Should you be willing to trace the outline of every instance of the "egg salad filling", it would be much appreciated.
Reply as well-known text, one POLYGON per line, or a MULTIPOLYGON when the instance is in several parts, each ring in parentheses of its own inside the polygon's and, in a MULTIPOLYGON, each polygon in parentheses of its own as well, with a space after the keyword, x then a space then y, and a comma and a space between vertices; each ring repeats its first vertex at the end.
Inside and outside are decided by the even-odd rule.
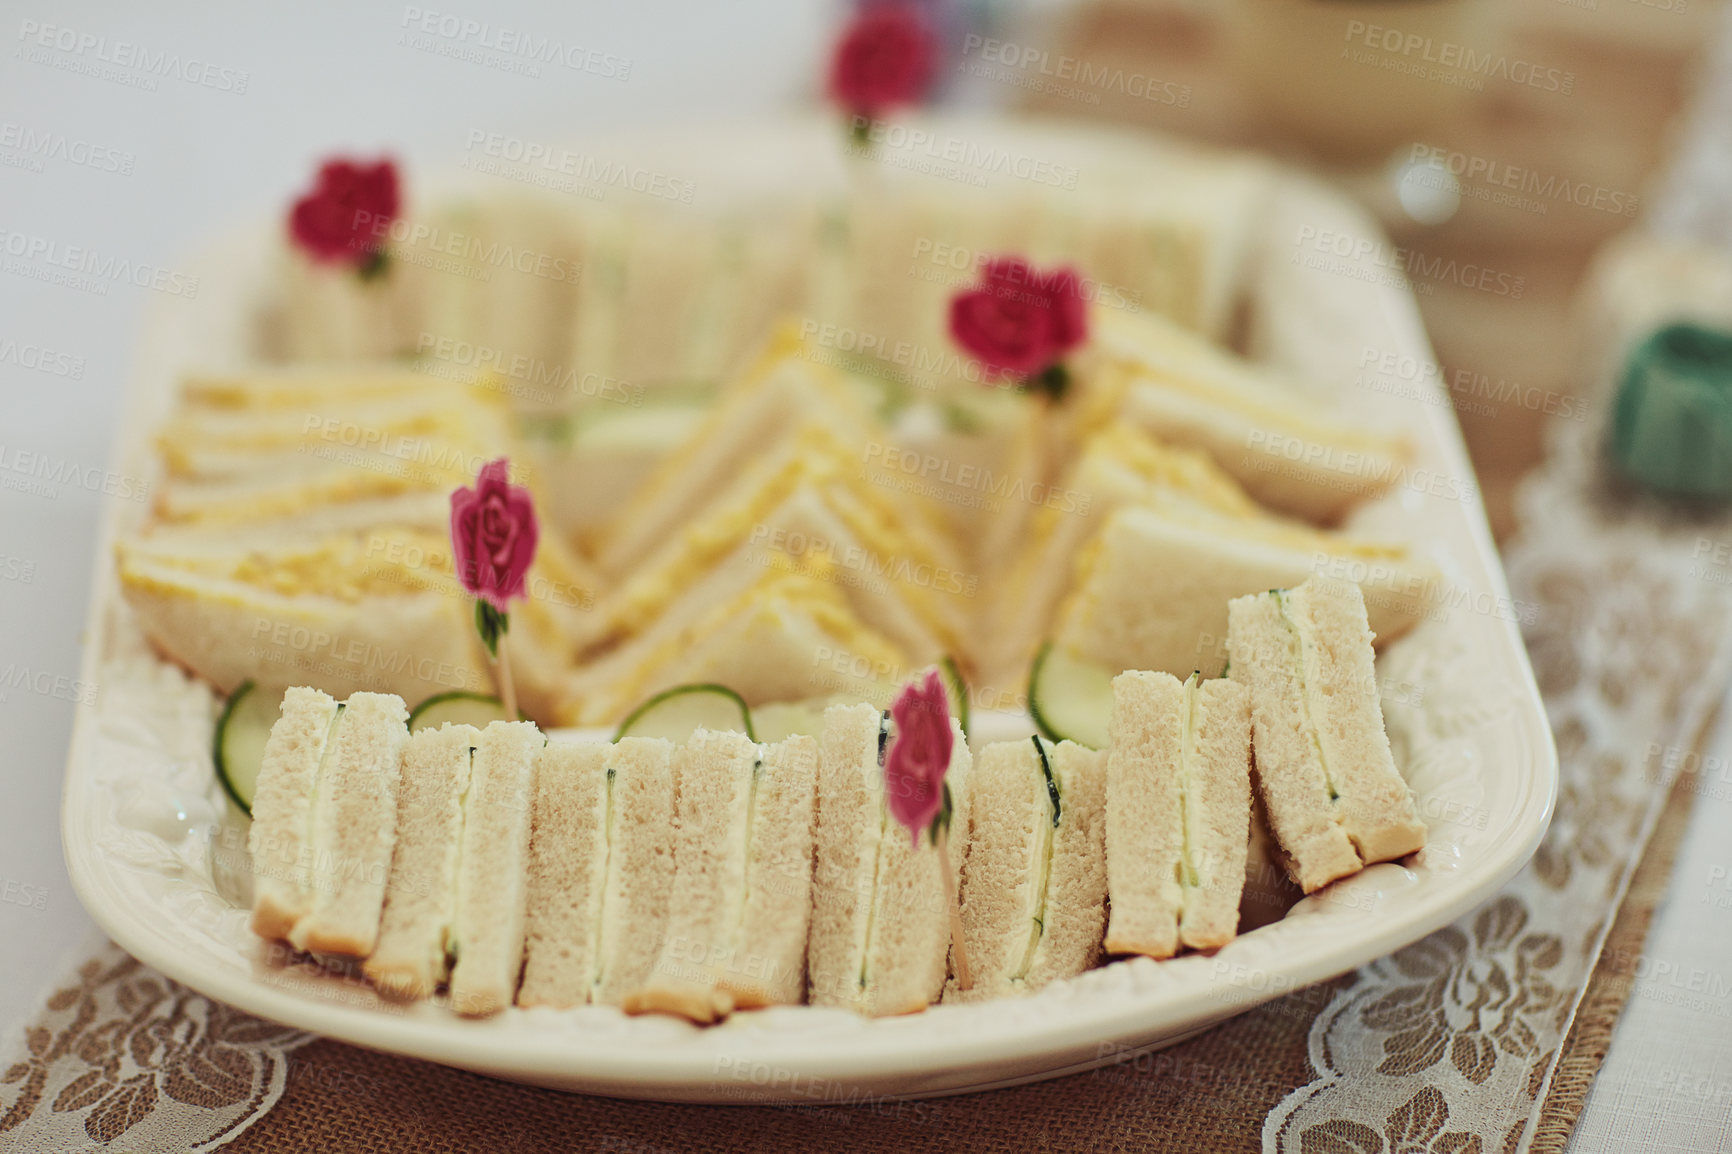
POLYGON ((426 529, 381 528, 359 533, 338 534, 289 543, 270 550, 249 550, 236 553, 202 552, 152 556, 152 563, 201 576, 230 580, 283 596, 321 596, 353 604, 365 598, 431 591, 454 597, 462 593, 453 571, 449 540, 426 529))
MULTIPOLYGON (((791 454, 757 472, 737 486, 734 492, 744 494, 683 530, 676 549, 661 564, 630 579, 613 607, 611 624, 617 635, 630 636, 646 626, 684 589, 741 544, 803 486, 810 486, 827 498, 826 505, 876 558, 888 566, 905 561, 914 566, 936 566, 931 540, 915 527, 902 524, 882 505, 884 498, 858 479, 854 457, 835 434, 819 425, 803 429, 791 454)), ((951 633, 926 590, 914 582, 898 582, 923 620, 946 638, 951 633)))

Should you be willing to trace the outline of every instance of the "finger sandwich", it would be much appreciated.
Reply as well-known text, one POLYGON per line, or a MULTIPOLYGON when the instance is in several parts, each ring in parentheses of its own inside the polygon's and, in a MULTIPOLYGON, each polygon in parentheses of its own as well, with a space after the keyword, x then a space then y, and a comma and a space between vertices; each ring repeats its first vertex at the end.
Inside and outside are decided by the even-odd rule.
MULTIPOLYGON (((937 852, 923 834, 915 844, 885 806, 883 760, 892 734, 889 717, 871 705, 831 705, 825 712, 820 745, 812 924, 808 949, 808 993, 813 1005, 847 1007, 872 1017, 920 1011, 939 997, 949 968, 950 913, 937 852)), ((968 783, 970 756, 960 728, 952 718, 954 745, 947 778, 954 806, 949 838, 949 858, 953 885, 958 885, 969 845, 970 809, 968 783)))
POLYGON ((539 752, 528 874, 525 961, 518 1005, 564 1008, 591 1003, 616 1005, 647 980, 664 940, 674 871, 675 782, 672 744, 659 739, 627 737, 615 744, 552 742, 539 752))
POLYGON ((473 726, 448 724, 436 729, 423 729, 411 735, 405 747, 398 789, 395 847, 377 944, 362 968, 369 979, 386 993, 417 999, 429 997, 448 976, 465 797, 469 790, 472 754, 482 735, 473 726))
POLYGON ((1393 860, 1424 847, 1426 832, 1406 783, 1394 763, 1383 720, 1373 658, 1372 638, 1361 589, 1349 582, 1313 577, 1297 587, 1235 598, 1229 605, 1228 647, 1231 679, 1248 687, 1254 735, 1256 787, 1293 879, 1307 894, 1375 862, 1393 860))
POLYGON ((1034 992, 1050 982, 1080 974, 1098 960, 1106 917, 1107 877, 1104 850, 1108 769, 1105 754, 1067 741, 1055 745, 1037 736, 1029 740, 997 743, 983 747, 968 779, 973 822, 961 893, 961 919, 973 984, 963 991, 954 976, 945 988, 945 1000, 975 1000, 1034 992))
POLYGON ((252 922, 255 932, 269 938, 286 939, 298 949, 356 957, 370 954, 376 941, 394 845, 399 767, 407 736, 405 703, 394 695, 356 692, 341 707, 327 695, 310 688, 289 689, 266 746, 257 786, 249 844, 258 873, 252 922))
POLYGON ((678 795, 673 878, 665 943, 648 982, 624 1000, 628 1012, 664 1011, 705 1023, 735 1008, 799 1002, 804 992, 805 950, 810 914, 811 841, 817 765, 817 741, 799 735, 773 745, 760 746, 741 733, 700 730, 676 752, 678 795))
POLYGON ((1220 679, 1201 680, 1195 673, 1183 683, 1168 673, 1132 671, 1115 676, 1106 773, 1106 869, 1112 909, 1105 942, 1108 953, 1170 958, 1182 947, 1211 950, 1234 938, 1245 875, 1251 801, 1249 774, 1251 731, 1249 694, 1241 684, 1220 679))
POLYGON ((473 756, 460 845, 452 948, 455 958, 448 989, 453 1007, 465 1015, 487 1015, 512 1004, 522 967, 527 899, 526 870, 529 855, 531 799, 534 793, 535 754, 546 742, 534 723, 494 721, 481 731, 473 756))

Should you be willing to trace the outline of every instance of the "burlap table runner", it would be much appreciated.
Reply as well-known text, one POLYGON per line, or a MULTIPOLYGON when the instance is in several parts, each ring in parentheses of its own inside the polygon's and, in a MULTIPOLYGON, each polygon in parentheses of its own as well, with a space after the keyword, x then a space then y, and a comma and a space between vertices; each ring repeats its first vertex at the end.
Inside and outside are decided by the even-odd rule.
POLYGON ((662 1150, 1257 1150, 1301 1154, 1562 1149, 1625 1000, 1694 790, 1688 771, 1732 669, 1732 573, 1712 560, 1732 555, 1732 521, 1682 518, 1634 494, 1610 490, 1595 470, 1592 429, 1559 427, 1554 455, 1524 491, 1528 527, 1506 555, 1513 591, 1560 748, 1563 775, 1555 820, 1532 864, 1494 900, 1456 924, 1341 979, 1265 1004, 1182 1045, 1043 1084, 922 1102, 833 1097, 833 1087, 815 1088, 812 1105, 704 1107, 608 1100, 541 1091, 308 1036, 245 1016, 173 984, 110 946, 88 961, 0 1051, 0 1148, 235 1151, 662 1150))

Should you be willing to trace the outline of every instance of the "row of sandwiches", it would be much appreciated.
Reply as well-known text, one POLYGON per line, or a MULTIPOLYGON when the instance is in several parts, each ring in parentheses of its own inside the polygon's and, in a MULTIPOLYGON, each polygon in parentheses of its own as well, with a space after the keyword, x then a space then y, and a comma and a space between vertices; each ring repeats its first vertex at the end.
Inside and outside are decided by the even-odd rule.
MULTIPOLYGON (((502 393, 493 387, 454 383, 399 367, 252 370, 189 375, 156 438, 161 468, 152 496, 150 521, 115 544, 118 582, 142 629, 159 651, 228 694, 245 681, 276 687, 311 683, 341 697, 357 691, 389 692, 414 703, 449 690, 488 691, 492 680, 473 626, 473 610, 451 567, 449 496, 496 456, 513 457, 513 482, 528 485, 541 506, 547 499, 546 479, 525 468, 502 393)), ((525 708, 548 716, 601 579, 558 533, 543 533, 526 585, 530 595, 512 614, 513 663, 525 708)))
POLYGON ((436 350, 457 370, 490 353, 523 381, 526 409, 614 400, 598 381, 657 391, 686 382, 726 378, 743 367, 774 320, 793 313, 867 338, 866 354, 928 386, 942 381, 968 388, 944 329, 944 304, 956 284, 972 280, 975 260, 1004 251, 1021 251, 1040 264, 1073 263, 1091 272, 1090 297, 1177 317, 1190 328, 1217 336, 1224 330, 1251 246, 1256 208, 1268 190, 1268 171, 1257 161, 1169 149, 1143 137, 1057 126, 962 123, 946 117, 924 127, 995 159, 1036 155, 1076 178, 1064 189, 988 175, 996 187, 929 179, 889 163, 862 188, 827 119, 814 118, 757 131, 704 132, 667 155, 669 190, 701 191, 701 200, 636 195, 605 177, 641 170, 649 142, 640 133, 616 156, 597 155, 595 141, 572 152, 596 170, 598 199, 529 191, 508 180, 427 201, 410 181, 408 218, 391 230, 388 274, 364 283, 287 247, 279 259, 276 322, 269 334, 272 358, 300 362, 377 361, 436 350), (718 186, 770 175, 771 181, 730 197, 718 186))
POLYGON ((530 722, 407 731, 401 700, 360 692, 341 705, 315 689, 290 689, 269 739, 253 806, 254 931, 305 950, 358 957, 372 981, 390 996, 427 997, 443 986, 458 1012, 485 1015, 510 1005, 564 1007, 595 1003, 711 1021, 738 1008, 806 1002, 877 1016, 1033 991, 1093 967, 1105 953, 1161 957, 1224 945, 1237 933, 1255 796, 1291 877, 1305 891, 1422 848, 1426 834, 1384 734, 1362 595, 1350 583, 1313 580, 1297 588, 1236 598, 1229 610, 1230 677, 1183 681, 1162 672, 1126 672, 1115 679, 1108 749, 1033 738, 971 749, 958 726, 947 779, 954 799, 949 879, 929 841, 910 838, 885 806, 883 760, 892 734, 888 716, 871 703, 830 705, 818 734, 759 745, 740 733, 700 730, 688 741, 551 742, 530 722), (957 889, 971 982, 956 979, 947 891, 957 889))
POLYGON ((809 339, 788 328, 779 335, 592 543, 597 566, 616 580, 599 598, 563 696, 559 720, 578 725, 612 722, 638 702, 671 685, 712 679, 736 687, 751 704, 870 689, 865 680, 895 681, 949 653, 981 684, 1021 685, 1034 652, 1048 638, 1106 667, 1218 675, 1225 664, 1226 603, 1242 593, 1298 584, 1314 573, 1347 573, 1362 585, 1378 637, 1396 639, 1432 612, 1442 588, 1437 568, 1408 544, 1329 529, 1350 506, 1395 484, 1408 450, 1397 440, 1331 421, 1174 325, 1151 318, 1103 317, 1102 331, 1061 419, 1017 399, 1010 428, 957 434, 891 428, 879 421, 859 380, 827 364, 809 339), (789 655, 787 662, 758 661, 761 651, 789 655), (1286 457, 1298 445, 1327 450, 1286 457))
MULTIPOLYGON (((785 328, 620 509, 611 530, 589 541, 592 563, 557 533, 545 533, 511 639, 524 707, 538 720, 577 725, 610 724, 659 690, 701 680, 732 685, 753 705, 841 693, 871 698, 949 654, 975 684, 1018 686, 1044 640, 1110 668, 1220 674, 1230 597, 1299 583, 1313 572, 1348 573, 1361 583, 1378 638, 1394 639, 1432 612, 1442 586, 1438 571, 1412 547, 1314 524, 1390 480, 1387 473, 1338 467, 1327 453, 1294 464, 1310 482, 1267 491, 1290 494, 1285 514, 1248 492, 1262 465, 1228 451, 1261 428, 1310 445, 1360 445, 1355 461, 1397 461, 1401 446, 1321 420, 1265 384, 1235 383, 1236 363, 1153 318, 1108 320, 1055 433, 1023 399, 981 390, 1009 429, 893 431, 860 378, 826 364, 809 338, 785 328)), ((226 692, 242 682, 395 693, 414 703, 447 689, 484 690, 490 682, 449 557, 447 494, 494 454, 519 450, 497 393, 411 372, 279 372, 191 377, 160 439, 165 475, 150 524, 116 545, 121 588, 156 647, 226 692)), ((559 501, 559 481, 531 454, 513 457, 542 508, 559 501)))

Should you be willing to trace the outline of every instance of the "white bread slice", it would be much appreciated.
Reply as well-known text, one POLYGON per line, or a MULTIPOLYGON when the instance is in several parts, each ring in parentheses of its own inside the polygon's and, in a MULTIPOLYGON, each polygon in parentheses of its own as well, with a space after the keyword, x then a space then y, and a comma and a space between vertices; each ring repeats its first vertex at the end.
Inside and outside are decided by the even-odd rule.
POLYGON ((424 729, 408 737, 398 789, 396 840, 377 944, 362 966, 368 978, 385 993, 416 999, 429 997, 448 974, 447 949, 453 922, 463 818, 463 799, 469 787, 472 751, 481 736, 473 726, 447 724, 438 729, 424 729))
POLYGON ((614 744, 607 763, 613 777, 613 800, 609 823, 609 854, 603 900, 599 962, 590 1000, 602 1004, 619 1005, 627 994, 647 982, 664 941, 674 879, 675 781, 672 744, 660 739, 629 737, 614 744))
POLYGON ((1107 774, 1106 859, 1112 911, 1105 942, 1108 953, 1136 953, 1158 958, 1172 957, 1181 945, 1195 949, 1217 948, 1235 937, 1245 872, 1251 801, 1249 774, 1251 731, 1248 694, 1236 683, 1219 679, 1181 682, 1167 673, 1130 671, 1115 678, 1107 774))
POLYGON ((1274 509, 1320 523, 1335 523, 1356 504, 1386 491, 1412 455, 1403 439, 1327 415, 1306 395, 1316 391, 1274 369, 1239 357, 1154 313, 1096 309, 1090 361, 1123 374, 1123 381, 1105 387, 1120 394, 1119 414, 1165 440, 1206 450, 1260 502, 1274 509))
POLYGON ((1194 670, 1207 677, 1219 676, 1225 666, 1226 604, 1232 597, 1300 583, 1319 569, 1345 563, 1364 573, 1376 629, 1388 640, 1400 635, 1430 611, 1442 581, 1434 566, 1403 546, 1381 546, 1373 553, 1335 553, 1346 541, 1306 529, 1304 539, 1272 540, 1240 531, 1240 523, 1224 518, 1185 516, 1154 507, 1125 507, 1114 512, 1078 565, 1078 582, 1058 616, 1053 638, 1075 653, 1114 670, 1160 670, 1184 677, 1194 670))
POLYGON ((339 715, 338 702, 317 689, 291 686, 284 694, 280 715, 273 725, 265 749, 254 796, 249 843, 254 877, 252 931, 268 939, 286 939, 292 929, 312 908, 308 868, 311 847, 313 804, 318 773, 339 715))
POLYGON ((601 742, 551 742, 536 753, 536 779, 526 897, 525 965, 516 1003, 520 1005, 568 1008, 589 1002, 600 962, 599 938, 609 853, 609 822, 615 775, 607 768, 612 746, 601 742))
POLYGON ((741 732, 699 730, 675 750, 676 820, 674 831, 674 870, 665 935, 660 953, 645 985, 626 994, 623 1005, 628 1013, 655 1011, 686 1013, 689 1007, 717 1005, 706 994, 716 987, 717 970, 725 970, 734 957, 747 886, 747 860, 759 747, 741 732))
MULTIPOLYGON (((490 686, 485 653, 476 638, 471 605, 449 567, 448 500, 441 494, 444 511, 409 498, 357 503, 357 509, 330 508, 234 528, 165 526, 116 544, 117 569, 123 592, 156 649, 228 692, 245 680, 278 688, 314 672, 327 692, 389 691, 414 701, 455 689, 477 691, 490 686)), ((571 634, 584 617, 594 575, 560 542, 550 537, 540 547, 529 576, 530 599, 514 610, 511 646, 520 699, 527 711, 546 717, 553 706, 549 691, 562 684, 570 666, 571 634)))
POLYGON ((1219 948, 1236 937, 1250 835, 1251 797, 1250 769, 1252 736, 1249 694, 1232 681, 1214 678, 1200 684, 1194 675, 1185 685, 1186 699, 1191 708, 1184 799, 1186 866, 1183 913, 1179 923, 1179 940, 1188 948, 1201 950, 1219 948))
POLYGON ((826 709, 821 732, 812 900, 813 906, 807 960, 811 1004, 859 1007, 864 1001, 864 949, 875 886, 879 846, 885 838, 887 815, 882 808, 882 751, 887 741, 888 717, 871 705, 832 705, 826 709))
MULTIPOLYGON (((948 971, 950 915, 937 853, 923 834, 916 845, 884 806, 882 757, 888 743, 888 717, 870 705, 833 705, 826 710, 820 748, 812 923, 808 953, 808 993, 812 1004, 843 1006, 871 1016, 918 1012, 939 997, 948 971)), ((946 777, 954 803, 948 850, 953 884, 958 886, 968 852, 971 811, 968 783, 970 757, 965 739, 953 719, 954 749, 946 777)))
POLYGON ((458 599, 429 591, 348 601, 319 594, 282 594, 222 575, 193 572, 169 558, 131 550, 125 541, 116 546, 123 592, 156 649, 227 692, 248 679, 273 688, 313 675, 334 695, 385 687, 416 700, 454 689, 484 690, 486 669, 471 640, 474 631, 458 599))
POLYGON ((1114 511, 1124 506, 1149 504, 1186 507, 1236 520, 1268 520, 1266 514, 1208 456, 1192 450, 1165 445, 1129 425, 1114 422, 1091 434, 1065 475, 1053 501, 1037 511, 992 608, 997 627, 988 652, 988 668, 1008 677, 1020 677, 1051 628, 1054 614, 1066 591, 1078 581, 1079 561, 1114 511))
POLYGON ((352 693, 345 704, 316 783, 312 830, 310 881, 313 892, 312 910, 291 929, 288 940, 299 949, 365 958, 375 947, 395 840, 398 779, 407 738, 407 711, 402 699, 392 694, 352 693))
POLYGON ((747 890, 739 937, 748 954, 744 965, 732 967, 720 980, 739 1007, 800 1003, 805 993, 807 943, 812 909, 811 890, 819 742, 813 737, 796 735, 763 748, 747 864, 747 890))
POLYGON ((1069 742, 1053 744, 1037 739, 995 743, 982 750, 970 778, 973 829, 961 895, 961 916, 973 982, 970 990, 961 990, 953 977, 945 988, 945 1000, 969 1001, 1031 993, 1051 982, 1083 972, 1098 959, 1106 916, 1107 880, 1105 855, 1106 755, 1069 742))
POLYGON ((1360 589, 1351 583, 1315 577, 1296 588, 1237 598, 1231 604, 1228 640, 1232 679, 1249 687, 1254 731, 1255 783, 1295 881, 1308 893, 1372 863, 1398 858, 1423 847, 1427 835, 1408 788, 1395 765, 1383 721, 1374 667, 1371 634, 1360 589))
POLYGON ((455 961, 450 980, 450 1003, 459 1013, 476 1016, 491 1014, 511 1004, 516 993, 523 962, 531 814, 536 753, 546 742, 534 723, 494 721, 482 731, 473 756, 470 788, 464 800, 464 817, 455 914, 455 961))
POLYGON ((800 735, 760 748, 737 733, 699 732, 674 756, 679 769, 679 831, 667 937, 649 984, 626 999, 627 1011, 661 1010, 708 1021, 717 1009, 799 1003, 804 991, 806 945, 811 908, 812 826, 816 787, 817 741, 800 735))

